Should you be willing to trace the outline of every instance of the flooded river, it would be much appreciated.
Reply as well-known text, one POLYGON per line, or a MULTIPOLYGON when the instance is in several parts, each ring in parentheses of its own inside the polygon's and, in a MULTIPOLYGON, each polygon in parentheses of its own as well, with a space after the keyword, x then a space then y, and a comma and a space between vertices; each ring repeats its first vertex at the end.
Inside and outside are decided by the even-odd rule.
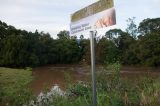
MULTIPOLYGON (((33 70, 33 80, 31 84, 31 87, 33 91, 33 93, 37 95, 38 94, 46 87, 52 88, 51 87, 55 85, 61 86, 60 87, 61 89, 65 89, 66 82, 65 78, 66 74, 69 75, 74 82, 79 81, 86 81, 90 80, 90 78, 89 76, 91 71, 89 66, 71 65, 49 65, 51 66, 46 66, 35 68, 33 70)), ((142 68, 128 67, 124 67, 122 68, 121 69, 121 76, 124 78, 129 78, 133 79, 144 76, 148 76, 154 78, 160 77, 160 68, 142 68)), ((104 69, 100 66, 98 66, 96 70, 101 70, 104 69)))

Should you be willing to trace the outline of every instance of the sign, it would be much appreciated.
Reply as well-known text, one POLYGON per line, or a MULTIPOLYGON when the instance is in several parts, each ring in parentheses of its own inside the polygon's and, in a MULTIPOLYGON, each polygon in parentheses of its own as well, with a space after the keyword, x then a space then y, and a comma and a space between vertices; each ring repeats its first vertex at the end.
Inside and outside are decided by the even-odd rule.
POLYGON ((101 0, 97 2, 90 5, 89 6, 82 9, 78 11, 71 15, 70 33, 72 35, 82 34, 87 31, 88 32, 92 30, 94 30, 100 28, 109 27, 107 26, 115 25, 116 23, 115 8, 114 10, 113 4, 113 0, 101 0))
POLYGON ((90 5, 89 6, 78 11, 73 14, 72 13, 71 19, 70 30, 70 34, 73 35, 82 34, 87 31, 88 33, 90 30, 90 35, 91 55, 91 61, 92 79, 92 96, 93 106, 97 106, 96 86, 96 82, 95 63, 95 48, 94 44, 95 34, 93 30, 100 28, 107 27, 113 25, 117 24, 116 23, 115 10, 113 6, 113 0, 99 0, 99 1, 90 5))

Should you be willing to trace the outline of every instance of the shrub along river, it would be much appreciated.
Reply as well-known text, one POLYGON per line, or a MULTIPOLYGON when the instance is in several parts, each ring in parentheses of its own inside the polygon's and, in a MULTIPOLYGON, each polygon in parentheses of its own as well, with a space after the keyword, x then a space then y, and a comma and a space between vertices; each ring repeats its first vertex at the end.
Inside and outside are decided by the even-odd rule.
MULTIPOLYGON (((90 75, 91 73, 90 68, 89 66, 75 65, 51 65, 47 66, 39 67, 33 69, 33 74, 32 72, 33 78, 33 82, 32 80, 31 86, 33 93, 37 95, 46 87, 50 88, 55 85, 57 85, 63 90, 65 90, 66 84, 66 76, 68 76, 69 75, 72 80, 71 80, 72 82, 81 81, 88 81, 91 79, 90 75)), ((159 78, 160 76, 160 68, 155 68, 137 67, 123 67, 120 69, 121 75, 121 77, 126 79, 127 80, 135 80, 140 77, 144 77, 159 78)), ((97 66, 96 70, 99 71, 105 69, 101 66, 97 66)))

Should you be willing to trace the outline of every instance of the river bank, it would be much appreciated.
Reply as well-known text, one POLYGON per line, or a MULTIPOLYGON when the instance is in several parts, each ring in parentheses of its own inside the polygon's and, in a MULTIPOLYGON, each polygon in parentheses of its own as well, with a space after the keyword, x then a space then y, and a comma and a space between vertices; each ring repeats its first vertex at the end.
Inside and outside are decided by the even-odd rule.
MULTIPOLYGON (((77 103, 81 103, 82 105, 86 104, 90 105, 91 92, 90 79, 91 81, 90 74, 90 66, 68 65, 50 65, 48 66, 38 67, 31 70, 30 68, 22 69, 0 68, 0 87, 1 85, 0 99, 2 103, 2 106, 8 104, 8 103, 17 106, 21 104, 26 104, 30 101, 33 101, 41 92, 46 90, 46 87, 48 91, 52 91, 52 89, 55 85, 60 87, 60 89, 67 92, 67 95, 65 95, 65 98, 62 97, 56 101, 57 104, 61 103, 61 100, 63 105, 67 103, 69 104, 64 106, 70 106, 73 102, 73 106, 77 103), (84 98, 82 95, 86 96, 90 98, 84 98), (33 95, 29 89, 29 88, 33 91, 33 95), (74 102, 71 100, 77 100, 77 102, 74 102), (27 86, 30 81, 29 87, 27 86), (77 98, 71 98, 75 96, 77 98), (79 81, 83 81, 82 83, 79 81)), ((155 99, 159 101, 159 91, 160 85, 159 81, 160 73, 159 68, 153 68, 123 67, 119 71, 119 68, 113 67, 107 70, 101 66, 97 66, 96 71, 97 69, 97 89, 99 99, 99 103, 104 106, 103 99, 108 99, 108 103, 112 102, 113 103, 119 103, 123 104, 126 102, 122 99, 126 96, 128 103, 140 104, 140 102, 145 103, 146 99, 149 98, 149 103, 153 102, 154 103, 158 103, 160 102, 155 102, 151 99, 157 98, 155 99), (113 98, 111 102, 109 98, 113 98), (109 72, 111 69, 113 72, 109 72)), ((51 103, 52 105, 56 103, 54 102, 55 103, 51 103)), ((55 100, 55 97, 53 99, 55 100)))

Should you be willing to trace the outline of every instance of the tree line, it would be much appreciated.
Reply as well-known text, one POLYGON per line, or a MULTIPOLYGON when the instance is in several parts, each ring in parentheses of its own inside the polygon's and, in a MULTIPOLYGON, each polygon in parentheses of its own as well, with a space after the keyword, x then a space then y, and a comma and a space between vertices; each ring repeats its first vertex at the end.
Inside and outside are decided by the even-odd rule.
MULTIPOLYGON (((90 64, 90 40, 85 38, 82 34, 79 39, 75 36, 70 36, 68 31, 61 31, 57 34, 57 38, 55 39, 52 38, 49 33, 40 32, 37 30, 34 32, 29 32, 25 30, 17 29, 10 25, 8 25, 4 22, 0 21, 0 66, 15 67, 37 66, 49 64, 66 64, 81 63, 85 63, 90 64)), ((95 42, 96 48, 96 63, 99 64, 113 63, 117 61, 125 65, 132 65, 155 66, 160 66, 160 18, 149 19, 145 19, 140 23, 138 27, 136 25, 133 18, 129 18, 127 21, 127 28, 125 32, 120 29, 112 29, 108 31, 101 37, 96 36, 95 42)))

